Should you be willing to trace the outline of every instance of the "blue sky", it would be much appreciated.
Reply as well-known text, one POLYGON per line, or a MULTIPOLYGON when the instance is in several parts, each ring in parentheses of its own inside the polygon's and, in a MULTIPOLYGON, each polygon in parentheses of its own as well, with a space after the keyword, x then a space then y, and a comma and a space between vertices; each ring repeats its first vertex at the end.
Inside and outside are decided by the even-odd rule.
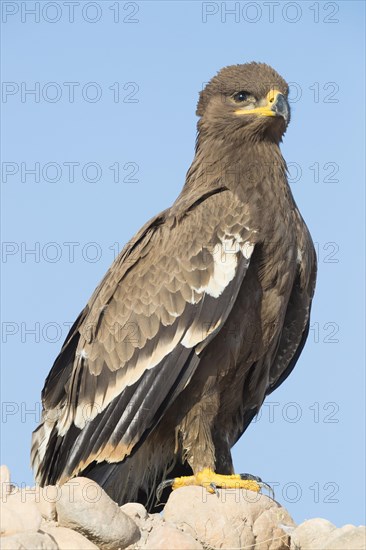
POLYGON ((39 417, 39 402, 43 382, 70 326, 122 246, 148 218, 170 205, 179 193, 194 152, 197 95, 203 85, 223 66, 255 60, 269 63, 291 83, 292 118, 282 149, 289 166, 293 192, 316 243, 319 259, 319 273, 309 341, 293 374, 267 401, 260 415, 233 450, 236 471, 257 474, 274 485, 277 499, 286 506, 296 521, 321 515, 338 525, 364 522, 364 255, 364 62, 364 2, 99 2, 2 2, 2 159, 2 438, 2 462, 9 465, 15 483, 32 483, 29 458, 30 437, 39 417))

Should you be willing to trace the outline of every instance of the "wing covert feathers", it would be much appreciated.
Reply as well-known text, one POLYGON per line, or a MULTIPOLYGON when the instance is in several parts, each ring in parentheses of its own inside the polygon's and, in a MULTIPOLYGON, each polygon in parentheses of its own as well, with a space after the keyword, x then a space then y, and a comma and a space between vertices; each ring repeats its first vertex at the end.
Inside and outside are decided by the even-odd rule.
POLYGON ((65 344, 46 382, 43 393, 44 419, 34 438, 32 460, 43 483, 55 482, 76 474, 93 461, 121 461, 132 452, 133 448, 156 424, 166 408, 182 390, 199 364, 199 354, 222 326, 231 310, 249 264, 256 238, 256 231, 249 228, 249 211, 227 190, 223 189, 190 208, 178 218, 167 211, 153 219, 120 254, 93 295, 65 344), (46 473, 41 468, 43 461, 51 465, 46 473), (222 218, 223 212, 230 213, 222 218))

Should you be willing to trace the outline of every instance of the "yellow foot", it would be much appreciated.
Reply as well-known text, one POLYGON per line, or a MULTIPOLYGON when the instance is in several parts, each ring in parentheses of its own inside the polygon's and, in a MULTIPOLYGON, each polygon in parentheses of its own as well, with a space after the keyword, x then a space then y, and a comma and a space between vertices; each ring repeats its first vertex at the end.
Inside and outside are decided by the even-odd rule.
POLYGON ((157 497, 160 501, 160 497, 164 489, 170 486, 173 490, 187 486, 201 486, 206 488, 208 492, 218 494, 217 487, 226 489, 229 488, 250 490, 258 493, 263 488, 267 488, 272 494, 272 489, 259 478, 248 474, 239 474, 225 475, 217 474, 212 470, 207 467, 196 474, 191 476, 184 476, 173 479, 166 480, 159 485, 157 489, 157 497))

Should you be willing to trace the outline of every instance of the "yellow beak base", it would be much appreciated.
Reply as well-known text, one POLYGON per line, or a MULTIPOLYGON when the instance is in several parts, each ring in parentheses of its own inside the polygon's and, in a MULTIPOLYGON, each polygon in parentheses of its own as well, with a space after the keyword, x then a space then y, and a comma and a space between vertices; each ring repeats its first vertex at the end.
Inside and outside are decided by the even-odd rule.
POLYGON ((266 102, 263 106, 250 109, 246 108, 239 109, 235 111, 235 114, 240 115, 253 115, 275 117, 276 113, 272 108, 272 106, 275 102, 278 96, 281 92, 275 89, 273 89, 267 94, 266 98, 266 102))

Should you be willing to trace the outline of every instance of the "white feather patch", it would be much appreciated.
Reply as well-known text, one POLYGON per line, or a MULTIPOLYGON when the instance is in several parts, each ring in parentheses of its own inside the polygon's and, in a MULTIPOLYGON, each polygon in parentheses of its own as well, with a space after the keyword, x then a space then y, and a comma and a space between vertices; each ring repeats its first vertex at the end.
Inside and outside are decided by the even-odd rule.
POLYGON ((239 248, 237 241, 232 237, 221 240, 223 241, 215 247, 213 252, 214 268, 213 273, 205 289, 204 289, 206 293, 215 298, 218 298, 234 277, 236 272, 238 261, 237 255, 239 248))
POLYGON ((254 250, 254 244, 249 241, 244 242, 237 237, 230 236, 223 239, 215 248, 213 252, 214 266, 214 271, 205 289, 204 289, 206 293, 215 298, 218 298, 233 279, 237 270, 238 260, 238 253, 241 251, 245 259, 249 260, 254 250))
POLYGON ((210 324, 202 325, 200 322, 198 325, 194 323, 190 326, 181 342, 180 342, 183 346, 187 348, 191 348, 195 346, 206 339, 221 323, 221 318, 214 324, 210 324))
POLYGON ((254 249, 254 244, 248 241, 244 243, 241 248, 242 250, 243 255, 246 259, 250 259, 254 249))
MULTIPOLYGON (((213 297, 218 298, 235 276, 238 265, 238 253, 241 252, 245 259, 249 261, 254 249, 254 244, 249 241, 242 242, 239 235, 226 237, 216 246, 212 253, 214 264, 214 268, 213 273, 208 282, 207 285, 195 290, 200 293, 204 292, 213 297)), ((191 348, 204 341, 221 323, 221 318, 216 323, 205 327, 198 326, 193 322, 186 332, 181 344, 187 348, 191 348)))

